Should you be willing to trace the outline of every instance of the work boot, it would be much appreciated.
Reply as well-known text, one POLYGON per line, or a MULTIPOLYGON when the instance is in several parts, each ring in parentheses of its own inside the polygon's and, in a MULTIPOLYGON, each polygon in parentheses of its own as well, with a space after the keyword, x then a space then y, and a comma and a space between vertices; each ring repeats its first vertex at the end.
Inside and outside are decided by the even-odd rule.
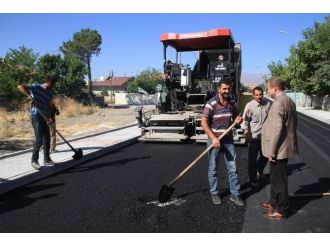
POLYGON ((222 203, 222 201, 219 195, 217 194, 212 194, 212 200, 213 204, 217 205, 222 203))
POLYGON ((33 161, 32 160, 31 165, 34 169, 39 170, 40 169, 40 165, 38 161, 33 161))
POLYGON ((257 182, 250 182, 250 186, 251 188, 256 189, 260 188, 260 184, 257 182))
POLYGON ((230 198, 230 200, 234 202, 236 205, 240 206, 244 206, 245 204, 244 202, 239 195, 231 195, 230 198))
POLYGON ((257 180, 264 180, 265 178, 265 174, 261 171, 257 171, 257 180))
POLYGON ((47 166, 54 166, 55 164, 56 163, 52 160, 50 159, 46 161, 44 161, 44 165, 47 166))

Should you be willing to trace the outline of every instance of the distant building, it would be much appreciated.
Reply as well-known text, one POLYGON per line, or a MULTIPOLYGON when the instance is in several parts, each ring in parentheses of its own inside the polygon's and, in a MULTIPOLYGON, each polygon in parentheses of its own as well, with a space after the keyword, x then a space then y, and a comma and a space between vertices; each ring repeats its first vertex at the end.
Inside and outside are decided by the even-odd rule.
POLYGON ((247 83, 247 87, 252 90, 257 86, 257 84, 252 82, 248 82, 250 83, 247 83))
POLYGON ((114 93, 123 92, 127 92, 127 85, 129 81, 133 79, 133 77, 130 77, 124 76, 122 77, 117 77, 109 78, 109 77, 104 80, 95 80, 92 85, 93 91, 94 94, 99 95, 101 94, 102 90, 106 89, 107 90, 109 95, 114 93))

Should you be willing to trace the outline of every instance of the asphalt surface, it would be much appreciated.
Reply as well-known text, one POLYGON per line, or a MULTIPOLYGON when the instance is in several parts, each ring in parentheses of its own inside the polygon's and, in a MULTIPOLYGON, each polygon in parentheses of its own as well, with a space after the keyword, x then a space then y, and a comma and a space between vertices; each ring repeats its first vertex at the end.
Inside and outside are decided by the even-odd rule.
MULTIPOLYGON (((173 232, 177 233, 188 232, 330 232, 330 216, 326 213, 330 207, 330 198, 322 197, 290 198, 291 208, 288 219, 274 222, 262 217, 262 210, 258 208, 258 204, 269 197, 269 186, 266 180, 263 188, 258 191, 251 190, 247 184, 247 147, 237 147, 238 159, 238 170, 244 199, 248 202, 246 207, 238 207, 229 200, 228 180, 226 170, 221 158, 219 169, 220 190, 223 201, 222 205, 213 205, 208 190, 206 157, 202 160, 174 185, 175 190, 171 202, 161 205, 157 201, 159 191, 162 185, 167 183, 177 175, 204 150, 206 146, 195 144, 136 143, 108 154, 93 161, 75 167, 53 176, 15 190, 0 196, 0 232, 164 232, 173 232)), ((329 162, 330 138, 329 125, 300 116, 298 132, 300 153, 298 157, 289 161, 289 193, 330 192, 330 166, 329 162)))
MULTIPOLYGON (((308 194, 315 193, 320 194, 330 191, 330 125, 316 120, 305 115, 298 113, 298 128, 297 130, 298 136, 299 156, 289 159, 288 166, 289 194, 308 194)), ((245 219, 243 228, 243 232, 254 232, 265 233, 269 232, 286 233, 297 232, 295 233, 317 232, 330 232, 330 216, 327 212, 330 207, 330 196, 290 197, 290 209, 287 220, 277 221, 266 220, 262 215, 258 203, 268 200, 270 193, 270 187, 267 183, 265 187, 246 198, 247 202, 245 219)))

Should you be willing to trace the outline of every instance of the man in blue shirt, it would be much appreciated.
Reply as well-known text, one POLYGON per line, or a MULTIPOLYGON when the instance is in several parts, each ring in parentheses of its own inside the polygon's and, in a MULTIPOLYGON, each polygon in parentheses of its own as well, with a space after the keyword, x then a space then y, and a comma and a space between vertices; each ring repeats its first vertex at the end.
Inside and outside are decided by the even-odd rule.
POLYGON ((33 145, 31 164, 33 168, 38 169, 41 167, 38 161, 39 157, 39 151, 41 146, 43 146, 44 165, 54 165, 54 163, 50 157, 50 130, 48 124, 52 124, 51 113, 52 108, 53 104, 52 100, 53 96, 53 89, 55 85, 56 81, 56 77, 48 77, 40 84, 34 83, 29 85, 21 84, 18 86, 18 90, 31 102, 31 121, 35 135, 36 140, 33 145), (48 119, 45 119, 40 115, 38 111, 41 111, 42 113, 48 119))

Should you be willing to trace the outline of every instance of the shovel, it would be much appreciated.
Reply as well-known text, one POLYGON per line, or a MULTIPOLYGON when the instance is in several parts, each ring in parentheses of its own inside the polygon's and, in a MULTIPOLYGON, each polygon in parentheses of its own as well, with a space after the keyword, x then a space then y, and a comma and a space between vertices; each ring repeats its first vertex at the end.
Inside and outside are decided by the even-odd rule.
MULTIPOLYGON (((82 159, 83 153, 82 149, 77 149, 73 148, 73 147, 62 135, 55 127, 56 132, 63 140, 72 150, 74 153, 75 154, 71 157, 74 158, 72 159, 79 160, 81 157, 82 159)), ((39 114, 47 121, 47 118, 38 107, 34 104, 33 104, 36 108, 39 114)))
POLYGON ((330 192, 326 192, 324 193, 315 193, 299 194, 295 194, 289 196, 291 197, 315 197, 313 196, 317 197, 330 196, 330 192))
MULTIPOLYGON (((207 154, 209 150, 213 148, 213 147, 211 144, 209 147, 192 162, 175 178, 166 185, 163 185, 159 193, 159 202, 164 203, 168 201, 172 195, 174 191, 174 188, 172 187, 177 181, 180 178, 190 169, 206 154, 207 154)), ((235 121, 230 127, 226 129, 226 131, 221 134, 222 135, 218 137, 218 140, 220 140, 236 125, 235 121)))

